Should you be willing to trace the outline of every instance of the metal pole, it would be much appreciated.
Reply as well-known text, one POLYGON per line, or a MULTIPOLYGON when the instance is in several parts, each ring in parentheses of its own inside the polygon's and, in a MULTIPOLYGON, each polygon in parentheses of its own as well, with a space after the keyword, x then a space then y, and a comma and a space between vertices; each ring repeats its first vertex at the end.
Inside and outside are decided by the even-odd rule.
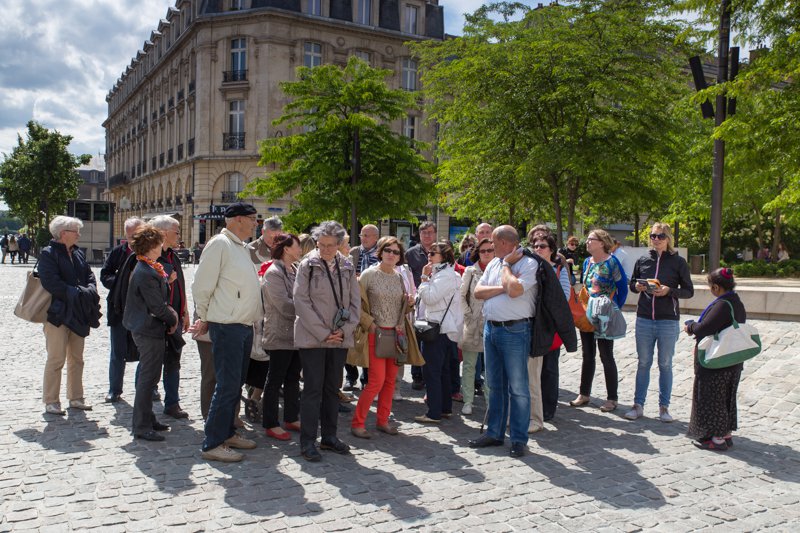
MULTIPOLYGON (((721 240, 725 146, 724 140, 716 139, 714 143, 714 156, 712 176, 711 217, 709 258, 709 268, 713 270, 719 267, 721 254, 721 240)), ((728 62, 730 31, 730 0, 721 0, 720 12, 717 84, 725 83, 728 78, 728 62)), ((727 115, 727 100, 723 93, 716 96, 715 126, 719 127, 725 120, 727 115)))

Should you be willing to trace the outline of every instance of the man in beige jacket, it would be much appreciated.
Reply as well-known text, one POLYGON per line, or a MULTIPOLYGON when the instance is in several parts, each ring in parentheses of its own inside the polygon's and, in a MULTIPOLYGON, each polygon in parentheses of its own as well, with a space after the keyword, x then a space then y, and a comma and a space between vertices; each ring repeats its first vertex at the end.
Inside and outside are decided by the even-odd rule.
POLYGON ((234 419, 249 361, 253 338, 253 325, 262 315, 261 291, 257 274, 244 240, 252 236, 256 223, 256 210, 251 204, 235 203, 225 209, 226 228, 210 240, 204 249, 192 286, 192 290, 198 319, 190 330, 194 333, 202 334, 208 331, 211 339, 217 381, 206 421, 202 455, 204 459, 231 462, 241 461, 243 455, 230 448, 251 449, 256 447, 256 443, 237 434, 234 425, 234 419))

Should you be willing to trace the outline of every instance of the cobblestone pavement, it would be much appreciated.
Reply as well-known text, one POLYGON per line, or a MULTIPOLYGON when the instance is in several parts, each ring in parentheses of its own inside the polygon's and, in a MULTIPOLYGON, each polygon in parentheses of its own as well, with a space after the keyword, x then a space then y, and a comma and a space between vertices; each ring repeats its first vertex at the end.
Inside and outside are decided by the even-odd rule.
POLYGON ((530 453, 521 460, 508 457, 508 446, 479 452, 466 447, 467 440, 476 436, 484 410, 480 400, 472 417, 457 416, 435 428, 415 424, 412 416, 423 413, 422 394, 403 384, 404 401, 395 402, 394 417, 401 425, 401 436, 378 434, 368 442, 349 436, 349 416, 341 415, 339 435, 354 448, 352 456, 324 454, 322 463, 310 464, 301 459, 296 438, 287 444, 266 439, 260 431, 247 431, 260 445, 237 464, 210 463, 200 459, 202 428, 198 399, 199 367, 196 347, 190 342, 184 351, 181 390, 190 419, 173 422, 165 443, 134 441, 129 432, 133 394, 133 368, 130 364, 125 380, 125 403, 102 404, 107 385, 108 328, 93 330, 86 343, 84 379, 87 399, 96 405, 92 412, 70 412, 66 418, 44 415, 40 399, 45 358, 41 327, 18 320, 11 312, 25 280, 26 266, 0 266, 3 293, 0 302, 5 400, 0 408, 0 531, 96 529, 103 531, 299 530, 306 531, 356 530, 386 532, 413 529, 425 531, 682 531, 706 529, 796 531, 800 518, 800 360, 797 355, 798 323, 756 321, 767 350, 747 366, 739 391, 740 427, 734 450, 724 453, 697 450, 684 435, 689 417, 692 376, 689 339, 683 334, 677 348, 672 411, 677 422, 665 425, 657 420, 657 372, 654 368, 644 419, 632 423, 621 417, 632 399, 636 361, 630 313, 628 337, 614 349, 619 366, 621 409, 606 415, 598 410, 605 389, 599 363, 591 407, 571 409, 566 402, 577 394, 581 358, 576 354, 561 354, 561 402, 554 422, 530 440, 530 453))

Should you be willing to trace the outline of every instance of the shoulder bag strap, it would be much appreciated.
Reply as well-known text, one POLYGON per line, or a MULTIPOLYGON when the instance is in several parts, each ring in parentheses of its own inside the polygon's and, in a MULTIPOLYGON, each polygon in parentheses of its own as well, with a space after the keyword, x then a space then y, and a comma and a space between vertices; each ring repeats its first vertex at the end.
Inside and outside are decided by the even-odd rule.
POLYGON ((400 314, 397 326, 397 328, 404 328, 404 320, 406 312, 407 304, 407 295, 404 283, 402 279, 401 274, 398 274, 398 280, 400 283, 402 291, 402 296, 400 314))

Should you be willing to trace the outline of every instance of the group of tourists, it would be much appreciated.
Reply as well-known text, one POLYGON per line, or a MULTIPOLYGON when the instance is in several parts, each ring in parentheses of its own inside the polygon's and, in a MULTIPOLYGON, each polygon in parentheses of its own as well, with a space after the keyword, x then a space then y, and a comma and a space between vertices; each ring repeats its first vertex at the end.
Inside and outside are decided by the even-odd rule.
POLYGON ((2 257, 0 263, 5 264, 6 257, 9 256, 11 265, 15 263, 15 261, 19 264, 27 264, 32 246, 32 242, 24 232, 18 235, 12 234, 7 234, 0 236, 0 249, 2 252, 2 257))
MULTIPOLYGON (((458 259, 451 241, 438 240, 434 222, 420 224, 419 243, 407 250, 395 236, 380 237, 377 226, 363 226, 360 246, 348 247, 346 229, 336 221, 322 222, 307 235, 286 233, 279 217, 265 220, 260 237, 250 242, 257 224, 257 211, 251 204, 235 203, 225 208, 225 228, 207 242, 189 288, 175 247, 180 243, 180 223, 163 215, 146 222, 135 217, 124 222, 125 240, 111 251, 99 275, 108 292, 106 317, 110 328, 109 387, 105 402, 121 401, 126 362, 137 361, 132 427, 134 438, 161 442, 168 427, 152 411, 163 380, 165 416, 187 418, 179 393, 183 333, 196 340, 201 361, 200 405, 205 424, 202 458, 234 463, 258 443, 241 435, 242 388, 246 384, 245 415, 260 422, 267 438, 287 442, 298 432, 302 458, 319 462, 322 450, 348 455, 350 447, 337 436, 344 390, 362 389, 349 426, 355 438, 373 438, 366 421, 377 396, 374 430, 394 437, 401 432, 390 416, 405 365, 411 366, 412 388, 425 391, 425 410, 413 418, 419 424, 437 425, 454 415, 454 402, 462 402, 461 415, 472 416, 477 395, 484 394, 487 403, 486 432, 467 444, 475 448, 503 445, 508 434, 512 458, 525 455, 528 438, 557 415, 560 347, 575 353, 580 338, 583 359, 578 397, 568 403, 575 407, 589 405, 598 352, 603 368, 607 396, 599 410, 609 412, 618 409, 618 379, 613 342, 625 335, 626 325, 620 310, 630 291, 639 294, 635 330, 638 365, 633 406, 623 415, 632 421, 642 417, 656 348, 659 373, 659 420, 671 423, 672 360, 680 330, 679 300, 693 297, 694 290, 686 261, 675 251, 670 226, 655 222, 650 231, 650 252, 637 260, 630 277, 613 251, 614 239, 603 229, 590 230, 585 240, 588 257, 580 261, 577 237, 569 237, 561 251, 548 225, 532 227, 525 248, 515 227, 482 223, 460 243, 458 259), (194 307, 190 316, 186 291, 192 291, 194 307), (585 309, 576 315, 575 302, 585 309)), ((42 286, 53 296, 44 328, 48 356, 44 374, 44 404, 48 414, 64 415, 59 397, 62 368, 66 365, 69 408, 89 410, 82 384, 84 339, 101 317, 95 278, 78 246, 82 222, 60 215, 49 224, 53 240, 42 250, 39 267, 42 286)), ((737 429, 736 391, 742 365, 713 371, 697 364, 689 434, 702 449, 725 450, 732 445, 731 432, 737 429)), ((697 321, 686 321, 684 331, 700 340, 746 318, 730 269, 716 269, 707 278, 715 299, 697 321)))

